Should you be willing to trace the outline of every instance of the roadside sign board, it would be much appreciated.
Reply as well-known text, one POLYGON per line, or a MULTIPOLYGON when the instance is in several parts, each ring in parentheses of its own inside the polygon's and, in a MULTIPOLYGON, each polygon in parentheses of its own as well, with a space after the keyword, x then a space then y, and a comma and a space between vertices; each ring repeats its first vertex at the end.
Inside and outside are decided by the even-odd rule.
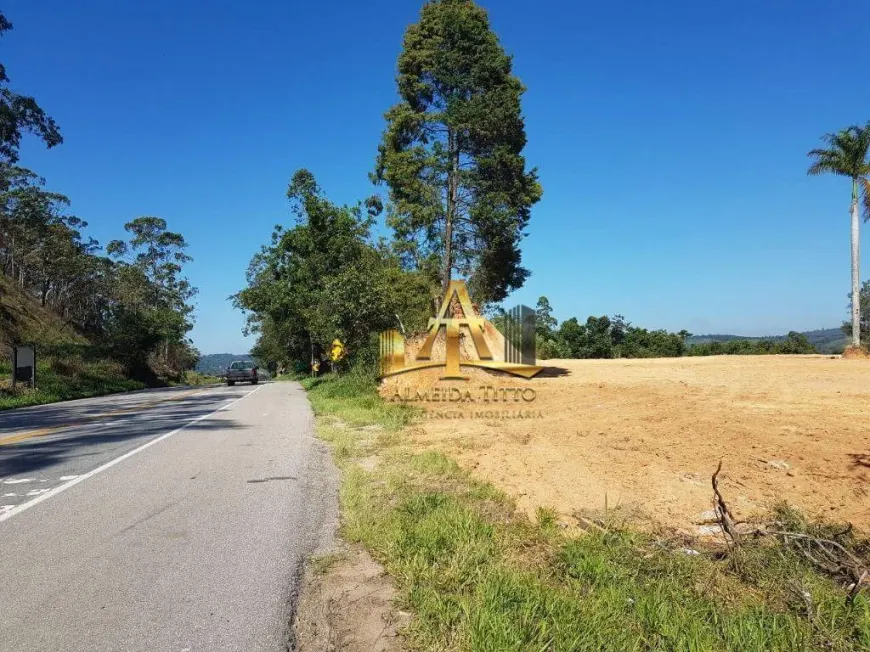
POLYGON ((30 345, 16 345, 13 349, 13 365, 12 363, 13 375, 12 384, 22 383, 35 388, 36 358, 35 347, 30 345))

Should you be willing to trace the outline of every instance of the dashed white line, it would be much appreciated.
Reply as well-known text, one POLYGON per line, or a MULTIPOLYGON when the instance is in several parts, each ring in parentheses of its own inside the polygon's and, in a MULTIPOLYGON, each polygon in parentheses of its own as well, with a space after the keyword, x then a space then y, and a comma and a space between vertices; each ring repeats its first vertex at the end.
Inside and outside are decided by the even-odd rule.
POLYGON ((6 480, 5 479, 4 484, 19 484, 23 483, 32 482, 34 478, 19 478, 17 479, 6 480))
POLYGON ((60 481, 66 481, 74 479, 80 476, 78 475, 66 475, 60 477, 60 481))
MULTIPOLYGON (((195 418, 178 428, 149 441, 142 445, 114 459, 91 471, 72 479, 37 496, 31 500, 15 506, 0 506, 0 523, 74 486, 79 483, 108 469, 157 443, 166 439, 184 430, 195 423, 207 419, 220 411, 228 408, 262 389, 266 385, 262 385, 226 405, 212 412, 195 418)), ((8 483, 30 481, 30 479, 4 481, 8 483)))

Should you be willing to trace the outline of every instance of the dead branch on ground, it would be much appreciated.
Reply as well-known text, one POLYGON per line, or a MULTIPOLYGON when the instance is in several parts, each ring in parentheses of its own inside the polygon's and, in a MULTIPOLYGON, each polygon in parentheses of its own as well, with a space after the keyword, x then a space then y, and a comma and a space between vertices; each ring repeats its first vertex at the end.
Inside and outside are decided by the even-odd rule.
POLYGON ((715 511, 718 522, 726 538, 726 542, 736 547, 740 545, 740 535, 736 528, 733 517, 718 487, 718 476, 722 468, 722 460, 720 460, 718 467, 712 477, 712 485, 715 497, 715 511))
POLYGON ((796 548, 807 559, 814 565, 834 577, 845 578, 848 582, 848 590, 847 601, 851 604, 859 593, 870 585, 870 570, 865 563, 841 544, 833 540, 802 533, 777 530, 758 529, 755 534, 778 537, 782 537, 783 546, 796 548))
MULTIPOLYGON (((779 529, 767 529, 772 526, 781 528, 784 524, 776 522, 757 529, 752 533, 756 536, 769 536, 780 539, 784 547, 795 549, 813 565, 829 575, 847 581, 847 601, 851 604, 859 593, 870 586, 870 568, 866 562, 858 557, 839 542, 829 538, 814 536, 810 534, 779 529)), ((736 523, 718 486, 718 477, 722 468, 722 460, 711 478, 715 497, 715 514, 729 546, 740 547, 740 534, 736 528, 736 523)), ((851 524, 833 537, 838 538, 851 534, 852 528, 851 524)), ((812 613, 812 604, 807 604, 808 613, 812 613)))

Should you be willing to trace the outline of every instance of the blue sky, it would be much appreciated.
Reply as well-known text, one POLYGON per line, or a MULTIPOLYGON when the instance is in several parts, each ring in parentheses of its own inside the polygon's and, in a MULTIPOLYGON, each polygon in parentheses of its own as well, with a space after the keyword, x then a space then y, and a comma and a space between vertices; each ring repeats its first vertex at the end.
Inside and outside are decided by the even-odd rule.
MULTIPOLYGON (((870 119, 870 87, 860 77, 860 56, 869 34, 857 3, 840 0, 765 0, 594 3, 493 0, 483 2, 528 91, 524 99, 530 165, 538 166, 545 197, 535 208, 523 252, 533 276, 508 302, 530 303, 547 294, 558 318, 619 313, 638 325, 704 333, 770 334, 838 325, 845 318, 849 278, 848 181, 836 178, 807 178, 807 154, 823 133, 870 119)), ((273 0, 12 1, 3 7, 15 28, 0 44, 13 89, 33 95, 61 126, 66 143, 50 151, 27 141, 21 161, 47 178, 50 188, 70 195, 75 213, 90 223, 89 233, 104 243, 123 235, 122 223, 141 215, 159 215, 187 238, 194 260, 187 274, 200 291, 193 340, 203 353, 242 352, 252 343, 241 336, 242 317, 225 298, 244 286, 246 264, 277 223, 291 223, 284 192, 292 171, 307 166, 335 201, 351 203, 373 192, 368 179, 383 126, 383 113, 395 100, 395 64, 405 27, 416 20, 421 3, 396 0, 298 2, 273 0)))

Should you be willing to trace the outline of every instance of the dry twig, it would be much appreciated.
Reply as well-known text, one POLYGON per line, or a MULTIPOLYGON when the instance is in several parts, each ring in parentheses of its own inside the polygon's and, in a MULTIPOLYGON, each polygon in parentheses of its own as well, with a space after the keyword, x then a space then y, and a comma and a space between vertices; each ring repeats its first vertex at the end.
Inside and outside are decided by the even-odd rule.
MULTIPOLYGON (((808 560, 815 566, 833 577, 848 579, 847 591, 847 601, 851 604, 859 593, 870 586, 870 569, 866 563, 837 541, 800 532, 760 528, 754 531, 755 536, 765 536, 782 537, 783 546, 793 546, 808 560)), ((728 545, 735 547, 740 547, 740 534, 736 528, 736 523, 718 486, 718 477, 722 468, 722 460, 711 478, 715 497, 715 513, 728 545)), ((805 601, 808 616, 812 619, 814 611, 811 597, 802 590, 796 591, 805 601)), ((833 536, 838 538, 850 534, 852 530, 851 523, 845 530, 833 536)), ((785 527, 783 523, 775 522, 770 525, 785 527)))
POLYGON ((723 531, 726 536, 726 541, 730 540, 730 545, 739 546, 740 542, 740 535, 736 528, 733 517, 718 487, 718 476, 721 471, 722 465, 721 459, 716 471, 712 477, 712 485, 715 496, 715 510, 718 522, 723 531))
POLYGON ((789 545, 790 539, 803 544, 797 546, 803 555, 814 565, 833 576, 846 576, 849 580, 847 601, 851 604, 859 593, 870 585, 870 570, 863 561, 858 558, 841 544, 835 541, 802 533, 774 530, 756 530, 757 534, 782 537, 784 545, 789 545))

